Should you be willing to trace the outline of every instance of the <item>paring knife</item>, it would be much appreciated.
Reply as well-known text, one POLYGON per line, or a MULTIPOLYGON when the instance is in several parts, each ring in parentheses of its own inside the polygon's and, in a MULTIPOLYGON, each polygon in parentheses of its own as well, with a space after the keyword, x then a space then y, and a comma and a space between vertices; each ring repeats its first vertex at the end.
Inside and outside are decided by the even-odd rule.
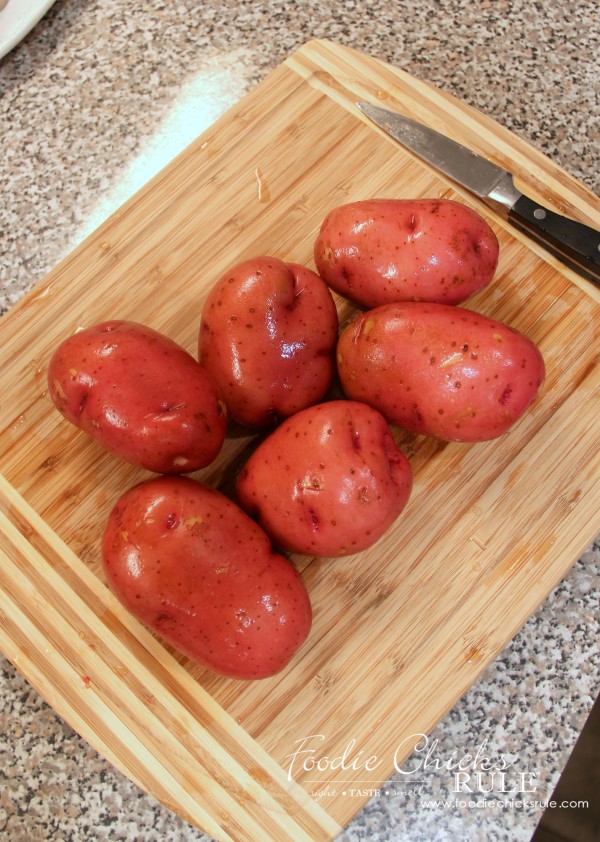
POLYGON ((560 215, 533 201, 515 187, 512 174, 465 147, 426 126, 392 111, 364 102, 356 102, 364 114, 401 144, 476 195, 496 210, 502 212, 511 224, 525 233, 582 276, 600 286, 600 232, 582 223, 560 215))

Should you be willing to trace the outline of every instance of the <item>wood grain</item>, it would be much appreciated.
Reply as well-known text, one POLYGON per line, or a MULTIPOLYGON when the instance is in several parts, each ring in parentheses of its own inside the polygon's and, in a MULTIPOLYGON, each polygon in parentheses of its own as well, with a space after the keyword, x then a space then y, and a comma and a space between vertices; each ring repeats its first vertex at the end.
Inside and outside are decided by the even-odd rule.
MULTIPOLYGON (((0 509, 0 646, 13 663, 72 726, 134 782, 219 840, 332 840, 369 796, 342 796, 343 787, 375 788, 392 773, 396 746, 398 763, 410 753, 409 735, 429 732, 534 611, 597 533, 600 507, 597 362, 600 294, 478 202, 410 155, 368 122, 353 104, 364 98, 409 114, 508 167, 546 205, 600 227, 600 204, 585 188, 528 145, 482 115, 400 71, 329 42, 313 40, 300 49, 142 189, 16 305, 0 323, 3 350, 0 509), (538 400, 511 432, 499 440, 471 445, 449 444, 394 431, 415 472, 414 494, 402 518, 376 546, 359 555, 336 560, 295 557, 314 601, 314 625, 307 642, 286 671, 261 682, 239 682, 212 675, 178 655, 125 613, 104 585, 98 544, 109 510, 122 491, 149 474, 114 459, 59 417, 46 395, 46 366, 54 347, 75 329, 109 318, 135 319, 162 331, 194 353, 202 300, 220 274, 237 261, 265 253, 313 266, 312 247, 322 218, 335 204, 372 196, 456 198, 481 212, 496 231, 502 253, 495 281, 467 304, 528 334, 543 351, 548 375, 538 400), (380 759, 377 768, 314 769, 291 756, 304 737, 320 734, 311 746, 332 759, 350 745, 380 759), (337 789, 325 802, 310 795, 321 782, 337 789)), ((218 460, 193 476, 227 490, 235 467, 254 444, 252 435, 233 430, 218 460)), ((353 311, 349 303, 336 298, 342 321, 353 311)))

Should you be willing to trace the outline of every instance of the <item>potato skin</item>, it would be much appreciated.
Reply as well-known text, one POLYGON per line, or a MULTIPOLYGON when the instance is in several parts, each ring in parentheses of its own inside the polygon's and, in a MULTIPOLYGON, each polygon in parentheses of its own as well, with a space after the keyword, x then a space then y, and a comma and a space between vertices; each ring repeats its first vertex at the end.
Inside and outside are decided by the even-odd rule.
POLYGON ((361 403, 339 400, 320 404, 306 409, 284 422, 259 445, 238 476, 236 491, 242 507, 257 519, 276 545, 290 551, 318 556, 340 556, 356 553, 375 543, 399 515, 408 501, 412 485, 412 474, 409 462, 396 445, 388 425, 380 413, 361 403))
POLYGON ((473 311, 448 305, 407 302, 402 304, 386 305, 356 316, 341 334, 338 346, 338 369, 343 389, 349 398, 363 401, 379 410, 389 421, 415 433, 450 440, 468 442, 488 440, 503 435, 523 414, 535 398, 545 375, 544 362, 540 351, 530 339, 506 325, 473 311))
POLYGON ((363 307, 372 308, 388 303, 411 300, 458 304, 490 282, 496 269, 499 251, 497 238, 485 220, 469 207, 451 200, 435 199, 412 200, 372 199, 345 204, 333 209, 324 220, 314 246, 314 259, 318 272, 330 287, 363 307))
POLYGON ((312 618, 310 598, 298 573, 288 560, 274 552, 265 533, 236 505, 219 492, 188 477, 164 476, 145 481, 123 493, 109 516, 102 542, 104 574, 112 591, 130 612, 182 653, 212 671, 235 678, 256 679, 275 674, 287 664, 308 635, 312 618))
POLYGON ((215 377, 231 417, 243 425, 253 428, 265 428, 322 399, 332 382, 335 372, 335 350, 338 333, 337 311, 330 290, 318 275, 306 267, 269 257, 257 257, 234 266, 217 281, 203 307, 199 338, 199 359, 215 377))
POLYGON ((90 327, 69 337, 58 346, 49 363, 48 374, 49 393, 55 405, 64 417, 118 457, 158 473, 184 473, 204 467, 217 456, 223 443, 226 429, 226 413, 211 375, 186 351, 167 337, 148 327, 134 322, 113 320, 90 327))

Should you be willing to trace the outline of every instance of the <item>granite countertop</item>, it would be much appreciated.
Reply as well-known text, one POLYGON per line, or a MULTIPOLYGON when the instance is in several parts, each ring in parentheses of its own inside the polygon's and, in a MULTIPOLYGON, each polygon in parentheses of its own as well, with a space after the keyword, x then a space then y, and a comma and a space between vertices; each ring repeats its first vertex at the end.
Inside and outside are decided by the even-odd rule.
MULTIPOLYGON (((3 312, 142 184, 296 48, 312 37, 328 38, 387 61, 463 99, 522 136, 597 193, 600 186, 598 137, 599 69, 598 5, 590 0, 533 4, 524 0, 415 0, 411 3, 380 0, 333 0, 328 5, 310 0, 204 0, 58 0, 23 41, 0 61, 1 303, 3 312)), ((489 756, 509 758, 533 785, 526 806, 469 806, 467 801, 425 806, 422 798, 449 799, 447 770, 428 764, 420 798, 395 776, 342 833, 343 842, 362 840, 529 840, 597 694, 600 682, 600 610, 598 597, 600 545, 590 547, 520 632, 429 737, 440 763, 484 748, 489 756)), ((0 838, 18 842, 37 840, 204 840, 208 838, 139 790, 92 750, 47 706, 5 658, 0 675, 0 838)), ((424 758, 417 752, 406 764, 424 758)))

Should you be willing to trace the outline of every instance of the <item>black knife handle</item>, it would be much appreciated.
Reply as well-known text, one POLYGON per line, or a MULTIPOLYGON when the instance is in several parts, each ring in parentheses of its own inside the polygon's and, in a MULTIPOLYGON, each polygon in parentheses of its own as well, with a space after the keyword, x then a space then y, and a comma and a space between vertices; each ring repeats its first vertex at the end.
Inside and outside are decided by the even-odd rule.
POLYGON ((525 195, 521 195, 509 211, 508 218, 513 225, 526 233, 546 248, 563 262, 600 287, 600 232, 584 224, 562 216, 536 203, 525 195))

